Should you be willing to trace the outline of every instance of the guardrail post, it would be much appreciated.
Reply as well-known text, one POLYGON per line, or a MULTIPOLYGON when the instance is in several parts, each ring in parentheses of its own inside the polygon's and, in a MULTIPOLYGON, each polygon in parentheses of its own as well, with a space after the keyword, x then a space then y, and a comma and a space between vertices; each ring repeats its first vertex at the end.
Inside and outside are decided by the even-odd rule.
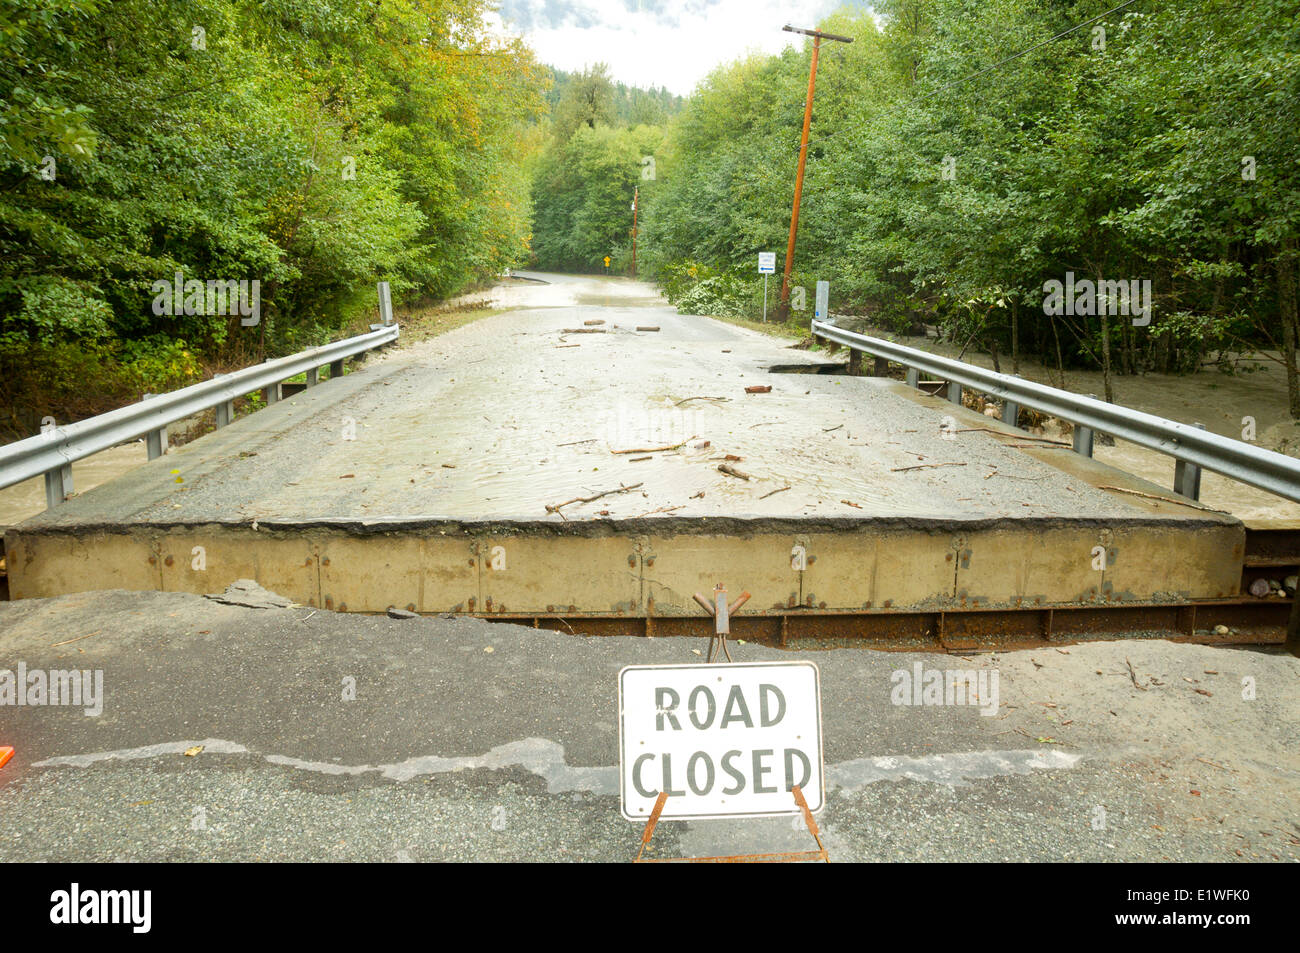
POLYGON ((861 376, 862 372, 862 352, 856 349, 850 349, 849 360, 847 371, 849 376, 861 376))
POLYGON ((282 382, 278 382, 262 390, 264 401, 268 406, 283 399, 282 386, 282 382))
POLYGON ((330 381, 344 376, 344 369, 345 359, 340 359, 329 364, 330 381))
POLYGON ((1018 418, 1020 406, 1016 401, 1006 400, 1003 406, 1001 420, 1005 423, 1009 424, 1014 427, 1018 427, 1018 418))
MULTIPOLYGON (((1199 500, 1201 477, 1201 468, 1195 464, 1179 460, 1181 461, 1176 461, 1173 492, 1189 498, 1195 501, 1199 500)), ((1192 425, 1204 431, 1204 425, 1198 422, 1192 425)))
POLYGON ((960 384, 950 381, 947 385, 947 398, 950 402, 960 406, 962 405, 962 388, 960 384))
POLYGON ((1293 600, 1286 637, 1285 648, 1295 656, 1300 657, 1300 589, 1293 594, 1293 600))
POLYGON ((305 371, 306 386, 310 388, 317 385, 319 382, 319 367, 314 367, 305 371))
MULTIPOLYGON (((227 426, 233 421, 235 416, 233 400, 218 403, 214 405, 216 424, 217 429, 227 426)), ((215 374, 212 380, 216 380, 230 376, 226 374, 215 374)))
POLYGON ((877 356, 874 358, 873 373, 873 377, 888 377, 889 359, 877 356))
POLYGON ((906 385, 911 388, 915 389, 919 388, 919 370, 913 366, 906 369, 906 385))
MULTIPOLYGON (((148 460, 153 460, 165 454, 167 449, 167 433, 165 425, 162 429, 150 431, 145 435, 148 460)), ((143 394, 142 400, 147 400, 157 396, 151 393, 143 394)))
POLYGON ((65 502, 66 497, 74 492, 71 463, 46 472, 44 476, 47 501, 47 507, 52 508, 65 502))
POLYGON ((1075 424, 1073 438, 1073 451, 1089 458, 1093 457, 1094 441, 1094 432, 1091 428, 1075 424))

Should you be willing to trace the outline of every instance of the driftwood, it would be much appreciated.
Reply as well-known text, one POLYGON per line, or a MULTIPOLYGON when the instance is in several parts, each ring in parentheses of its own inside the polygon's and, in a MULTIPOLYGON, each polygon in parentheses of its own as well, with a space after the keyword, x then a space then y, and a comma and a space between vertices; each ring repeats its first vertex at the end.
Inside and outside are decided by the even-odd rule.
POLYGON ((759 497, 760 500, 764 499, 781 492, 791 489, 791 486, 788 485, 783 487, 773 490, 759 497))
POLYGON ((734 477, 742 479, 747 481, 751 479, 750 475, 734 468, 726 464, 721 464, 717 469, 723 473, 734 477))
POLYGON ((966 462, 949 462, 945 463, 923 464, 913 466, 898 468, 891 468, 891 472, 900 472, 931 468, 935 468, 951 466, 966 466, 966 462))
POLYGON ((611 450, 612 454, 650 453, 667 451, 677 449, 699 435, 693 435, 676 444, 659 447, 636 448, 621 450, 611 450))
POLYGON ((562 508, 573 503, 585 503, 592 502, 605 496, 627 492, 641 487, 644 483, 640 483, 630 486, 622 486, 618 488, 601 492, 589 497, 581 498, 576 498, 557 504, 545 506, 546 511, 552 513, 559 513, 562 508))
POLYGON ((659 332, 661 327, 657 326, 637 326, 635 331, 642 332, 659 332))
POLYGON ((1098 485, 1098 489, 1115 491, 1153 500, 1184 506, 1211 512, 1226 512, 1209 507, 1200 505, 1189 500, 1183 500, 1173 499, 1115 486, 1107 485, 1098 485))
POLYGON ((1009 434, 1003 431, 997 430, 990 428, 964 428, 951 431, 955 433, 974 432, 982 432, 991 433, 1002 436, 1013 437, 1017 439, 1034 441, 1062 446, 1073 446, 1068 442, 1059 441, 1048 438, 1035 437, 1022 434, 1009 434))
POLYGON ((772 389, 771 385, 754 385, 745 387, 745 392, 751 394, 769 393, 772 389))
POLYGON ((702 396, 692 396, 676 402, 674 406, 680 406, 680 405, 693 400, 701 400, 720 401, 725 402, 730 400, 724 397, 702 396))
POLYGON ((587 327, 581 328, 567 328, 562 330, 560 334, 573 334, 596 333, 606 333, 605 329, 601 328, 587 327))

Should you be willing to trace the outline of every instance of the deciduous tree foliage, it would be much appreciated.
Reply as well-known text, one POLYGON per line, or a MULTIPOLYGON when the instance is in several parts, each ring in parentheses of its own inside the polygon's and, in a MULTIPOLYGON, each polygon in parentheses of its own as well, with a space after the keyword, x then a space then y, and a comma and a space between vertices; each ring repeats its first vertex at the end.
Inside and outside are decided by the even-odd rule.
MULTIPOLYGON (((1292 0, 1139 2, 1053 41, 1049 39, 1107 11, 1114 0, 887 0, 874 5, 882 20, 842 10, 820 28, 856 38, 854 45, 823 45, 795 267, 797 282, 831 281, 836 310, 864 312, 887 327, 934 323, 954 338, 1017 359, 1027 349, 1055 363, 1101 367, 1110 375, 1186 370, 1253 347, 1277 349, 1291 381, 1292 413, 1300 417, 1296 361, 1297 235, 1300 229, 1300 5, 1292 0), (1126 314, 1044 314, 1044 284, 1069 273, 1080 279, 1151 280, 1154 306, 1149 325, 1136 326, 1126 314)), ((644 261, 674 294, 685 294, 691 283, 682 276, 730 274, 754 285, 754 254, 765 249, 784 253, 809 57, 805 50, 739 61, 710 75, 671 124, 657 191, 644 209, 644 261)))
POLYGON ((639 187, 643 205, 654 194, 665 127, 635 123, 632 117, 645 112, 642 105, 660 102, 658 95, 614 84, 604 63, 580 74, 557 74, 562 85, 545 135, 545 146, 533 169, 533 263, 547 271, 604 272, 604 257, 611 258, 611 272, 626 273, 630 268, 633 219, 631 204, 639 187))
POLYGON ((141 385, 157 390, 192 380, 202 360, 277 354, 319 342, 373 309, 375 281, 387 278, 398 293, 442 296, 524 260, 528 251, 530 207, 520 141, 544 106, 544 72, 519 43, 489 39, 478 0, 0 0, 0 402, 7 416, 0 426, 22 436, 45 414, 59 419, 100 408, 105 399, 138 399, 141 385), (237 315, 155 315, 151 284, 180 272, 185 279, 261 281, 262 324, 243 328, 237 315))

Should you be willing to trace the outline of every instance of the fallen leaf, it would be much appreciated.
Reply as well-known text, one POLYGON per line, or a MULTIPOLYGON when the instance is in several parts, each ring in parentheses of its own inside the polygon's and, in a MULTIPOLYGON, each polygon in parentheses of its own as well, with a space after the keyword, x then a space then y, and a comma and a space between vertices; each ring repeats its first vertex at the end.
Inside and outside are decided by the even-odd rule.
POLYGON ((189 757, 193 757, 204 751, 204 746, 200 745, 196 745, 184 751, 184 756, 189 757))

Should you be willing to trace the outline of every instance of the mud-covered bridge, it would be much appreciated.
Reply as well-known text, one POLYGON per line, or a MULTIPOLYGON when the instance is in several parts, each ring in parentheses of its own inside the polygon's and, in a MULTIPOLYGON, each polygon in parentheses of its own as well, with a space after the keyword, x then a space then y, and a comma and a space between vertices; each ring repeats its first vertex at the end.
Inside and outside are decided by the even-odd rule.
POLYGON ((6 550, 13 598, 107 589, 213 592, 248 578, 305 605, 352 612, 463 613, 568 630, 623 634, 700 634, 711 624, 691 597, 720 583, 753 596, 731 627, 738 637, 783 644, 797 638, 953 648, 1075 638, 1092 631, 1148 632, 1204 640, 1281 641, 1290 603, 1243 593, 1253 576, 1300 560, 1296 533, 1266 532, 1104 464, 894 378, 851 375, 845 365, 736 325, 676 313, 643 284, 545 276, 549 284, 529 281, 527 303, 419 344, 374 355, 346 375, 279 401, 7 531, 6 550))

